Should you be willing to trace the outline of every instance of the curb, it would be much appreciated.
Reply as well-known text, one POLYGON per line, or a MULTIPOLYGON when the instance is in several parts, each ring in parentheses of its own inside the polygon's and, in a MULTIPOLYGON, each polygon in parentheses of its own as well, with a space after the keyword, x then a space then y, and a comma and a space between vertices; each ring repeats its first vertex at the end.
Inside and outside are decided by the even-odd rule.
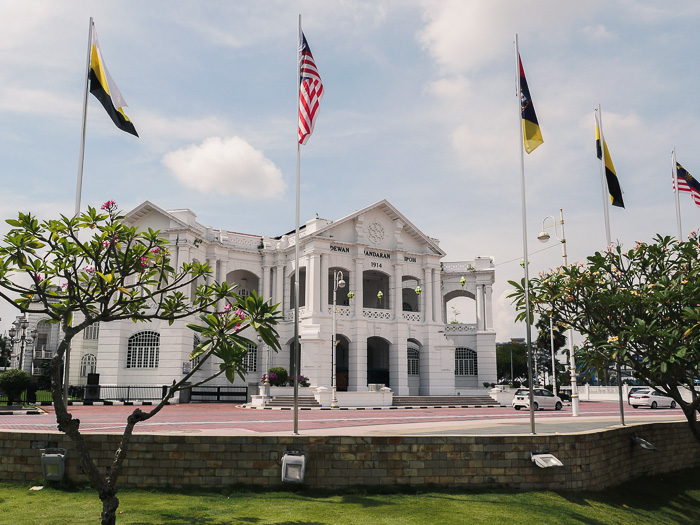
MULTIPOLYGON (((445 405, 423 406, 392 406, 370 407, 341 407, 337 408, 323 407, 299 407, 298 410, 303 411, 308 411, 312 410, 321 411, 337 411, 364 410, 368 411, 373 410, 403 410, 422 409, 469 408, 512 408, 508 406, 495 404, 496 405, 445 405)), ((240 408, 246 409, 259 410, 282 410, 291 411, 294 407, 274 407, 245 405, 240 405, 240 408)))

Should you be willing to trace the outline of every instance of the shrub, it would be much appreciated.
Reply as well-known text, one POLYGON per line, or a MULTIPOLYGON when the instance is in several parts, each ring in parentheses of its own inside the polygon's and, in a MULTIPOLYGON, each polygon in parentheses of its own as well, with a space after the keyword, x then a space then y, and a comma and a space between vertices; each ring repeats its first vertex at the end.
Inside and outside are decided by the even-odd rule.
POLYGON ((268 376, 271 386, 283 386, 287 384, 288 380, 288 373, 286 369, 282 367, 273 367, 268 370, 268 376))
POLYGON ((21 398, 21 393, 31 384, 31 377, 27 372, 17 369, 13 369, 0 374, 0 387, 7 393, 8 399, 8 405, 13 405, 16 398, 21 398))

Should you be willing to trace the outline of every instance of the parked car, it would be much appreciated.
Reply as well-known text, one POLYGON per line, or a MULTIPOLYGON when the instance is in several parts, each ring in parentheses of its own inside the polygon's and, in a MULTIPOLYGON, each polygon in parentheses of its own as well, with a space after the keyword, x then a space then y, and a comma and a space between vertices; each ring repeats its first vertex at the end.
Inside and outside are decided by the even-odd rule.
MULTIPOLYGON (((556 410, 561 410, 563 405, 560 397, 555 395, 546 389, 536 388, 533 390, 534 404, 534 410, 541 410, 547 408, 552 408, 556 410)), ((518 389, 514 395, 512 403, 513 408, 519 410, 522 408, 529 408, 529 389, 518 389)))
POLYGON ((673 399, 654 389, 646 388, 646 389, 635 391, 630 397, 630 403, 632 407, 636 409, 642 406, 647 406, 653 409, 660 408, 676 408, 676 403, 673 399))
POLYGON ((630 400, 633 393, 638 392, 638 391, 650 389, 652 387, 646 386, 637 386, 633 387, 630 387, 628 391, 628 404, 631 404, 630 400))

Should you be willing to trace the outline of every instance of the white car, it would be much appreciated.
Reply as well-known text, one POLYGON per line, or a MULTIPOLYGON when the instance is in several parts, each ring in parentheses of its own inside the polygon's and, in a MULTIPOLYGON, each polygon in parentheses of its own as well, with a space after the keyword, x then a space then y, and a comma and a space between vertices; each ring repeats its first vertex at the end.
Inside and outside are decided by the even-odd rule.
MULTIPOLYGON (((534 409, 537 410, 548 408, 556 410, 561 410, 563 405, 560 397, 555 395, 549 391, 544 389, 536 388, 533 390, 534 404, 534 409)), ((524 408, 529 409, 529 389, 518 389, 514 395, 512 405, 517 410, 524 408)))
POLYGON ((676 408, 676 402, 671 398, 656 390, 649 388, 646 389, 638 390, 631 394, 629 398, 629 402, 632 407, 636 409, 642 406, 647 406, 653 409, 660 408, 676 408))

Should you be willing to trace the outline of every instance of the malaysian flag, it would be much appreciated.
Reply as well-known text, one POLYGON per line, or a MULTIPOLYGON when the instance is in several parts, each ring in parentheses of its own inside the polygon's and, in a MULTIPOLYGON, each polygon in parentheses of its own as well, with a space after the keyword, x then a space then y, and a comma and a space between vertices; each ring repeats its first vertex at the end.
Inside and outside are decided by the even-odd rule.
MULTIPOLYGON (((676 161, 676 167, 678 182, 678 191, 690 193, 696 205, 700 206, 700 183, 679 164, 676 161)), ((676 189, 675 178, 674 176, 673 184, 674 190, 676 189)))
POLYGON ((306 144, 314 129, 315 122, 318 115, 320 101, 322 100, 324 92, 323 85, 305 36, 302 31, 301 38, 302 42, 299 51, 300 82, 299 98, 300 96, 299 113, 299 121, 298 136, 300 144, 306 144))

